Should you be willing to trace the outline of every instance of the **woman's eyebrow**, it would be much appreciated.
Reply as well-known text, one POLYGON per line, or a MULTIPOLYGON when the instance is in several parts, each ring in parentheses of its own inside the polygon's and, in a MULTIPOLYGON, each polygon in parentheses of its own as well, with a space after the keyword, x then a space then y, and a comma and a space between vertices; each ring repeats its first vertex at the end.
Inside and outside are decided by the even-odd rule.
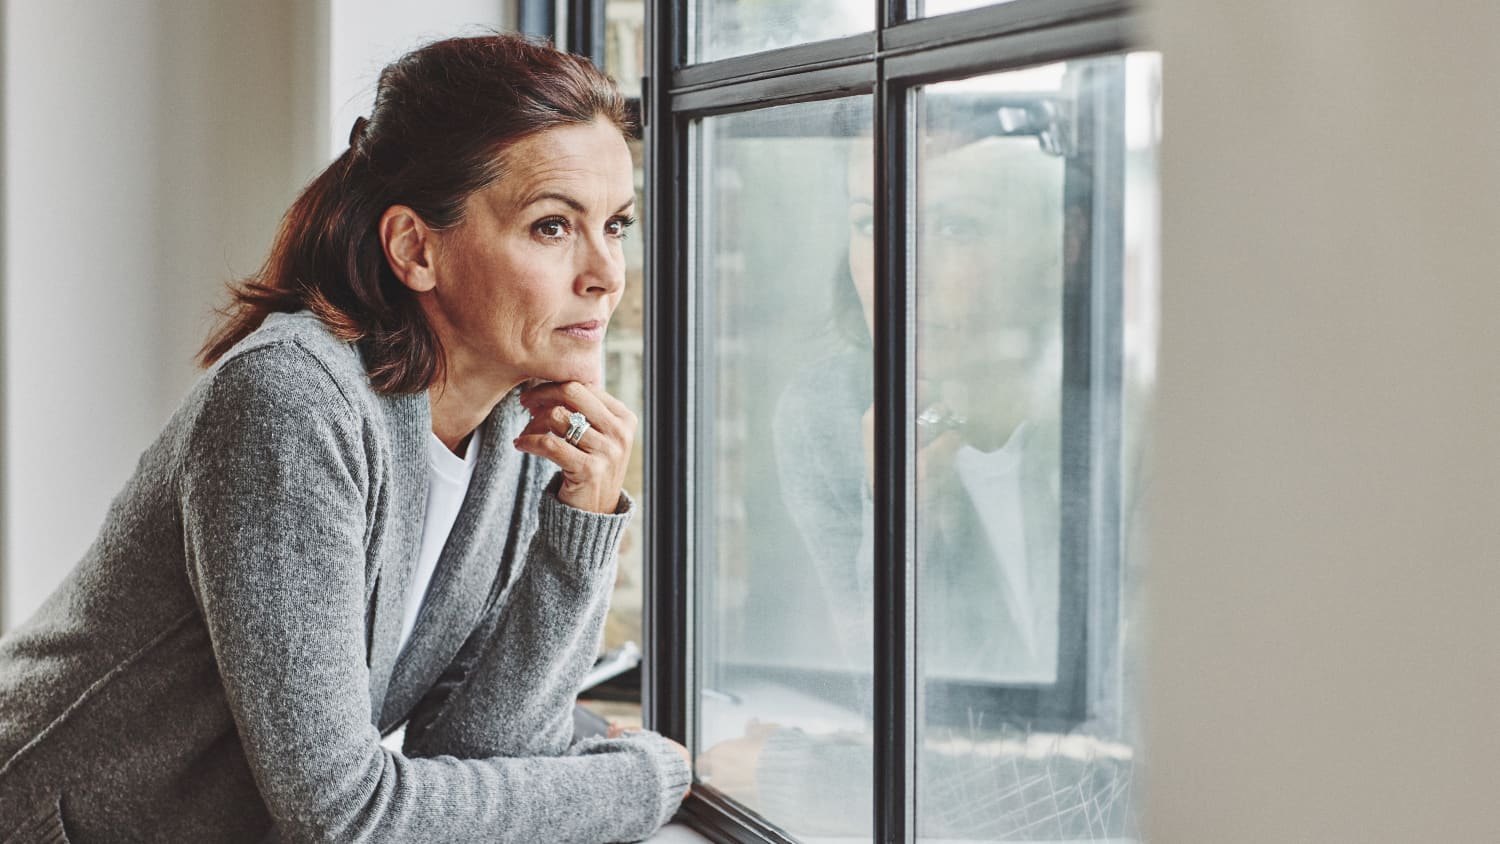
MULTIPOLYGON (((587 213, 587 210, 583 204, 568 195, 556 192, 545 192, 537 195, 525 203, 522 207, 525 208, 547 199, 552 199, 562 202, 579 213, 587 213)), ((635 203, 634 196, 618 208, 613 214, 618 214, 623 212, 635 203)))

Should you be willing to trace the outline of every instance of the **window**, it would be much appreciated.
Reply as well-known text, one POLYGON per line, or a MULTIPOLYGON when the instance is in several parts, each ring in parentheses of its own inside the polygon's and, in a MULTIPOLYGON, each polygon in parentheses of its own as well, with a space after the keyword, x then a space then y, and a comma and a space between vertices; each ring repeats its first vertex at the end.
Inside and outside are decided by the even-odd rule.
POLYGON ((650 430, 646 721, 694 750, 699 781, 684 813, 712 838, 737 841, 1131 840, 1138 836, 1132 788, 1139 756, 1132 691, 1139 574, 1136 465, 1154 376, 1159 61, 1131 48, 1128 4, 1066 0, 914 6, 842 1, 818 5, 732 0, 677 0, 647 5, 647 418, 650 430))

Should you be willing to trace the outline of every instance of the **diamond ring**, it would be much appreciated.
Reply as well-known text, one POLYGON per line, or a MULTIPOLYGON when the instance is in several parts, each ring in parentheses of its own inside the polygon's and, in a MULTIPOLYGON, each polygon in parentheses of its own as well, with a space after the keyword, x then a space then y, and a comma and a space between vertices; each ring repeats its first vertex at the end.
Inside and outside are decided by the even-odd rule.
POLYGON ((575 411, 569 415, 568 420, 570 426, 564 436, 565 441, 572 445, 577 446, 586 432, 591 428, 591 424, 583 414, 575 411))

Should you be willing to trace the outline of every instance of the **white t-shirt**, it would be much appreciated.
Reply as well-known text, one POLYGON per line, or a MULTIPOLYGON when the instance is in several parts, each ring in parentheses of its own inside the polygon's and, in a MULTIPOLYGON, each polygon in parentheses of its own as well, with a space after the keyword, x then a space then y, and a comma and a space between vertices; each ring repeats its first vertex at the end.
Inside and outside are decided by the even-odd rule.
POLYGON ((954 454, 953 464, 962 485, 969 494, 1007 585, 1006 594, 1011 615, 1018 623, 1026 650, 1038 663, 1038 630, 1026 543, 1023 497, 1021 486, 1021 450, 1018 444, 1023 438, 1018 428, 1002 448, 987 453, 963 444, 954 454))
POLYGON ((406 598, 405 609, 397 653, 403 649, 410 636, 442 550, 463 503, 478 455, 480 438, 477 429, 469 438, 465 456, 461 458, 448 449, 436 435, 429 431, 428 450, 431 473, 417 564, 406 598))

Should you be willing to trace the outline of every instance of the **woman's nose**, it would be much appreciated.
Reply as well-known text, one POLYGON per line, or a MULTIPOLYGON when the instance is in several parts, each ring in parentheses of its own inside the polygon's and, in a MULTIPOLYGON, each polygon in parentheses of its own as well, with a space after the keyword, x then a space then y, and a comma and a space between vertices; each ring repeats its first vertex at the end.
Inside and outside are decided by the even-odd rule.
POLYGON ((625 280, 625 269, 623 256, 607 237, 590 238, 582 253, 577 278, 578 291, 582 294, 614 294, 624 287, 625 280))

